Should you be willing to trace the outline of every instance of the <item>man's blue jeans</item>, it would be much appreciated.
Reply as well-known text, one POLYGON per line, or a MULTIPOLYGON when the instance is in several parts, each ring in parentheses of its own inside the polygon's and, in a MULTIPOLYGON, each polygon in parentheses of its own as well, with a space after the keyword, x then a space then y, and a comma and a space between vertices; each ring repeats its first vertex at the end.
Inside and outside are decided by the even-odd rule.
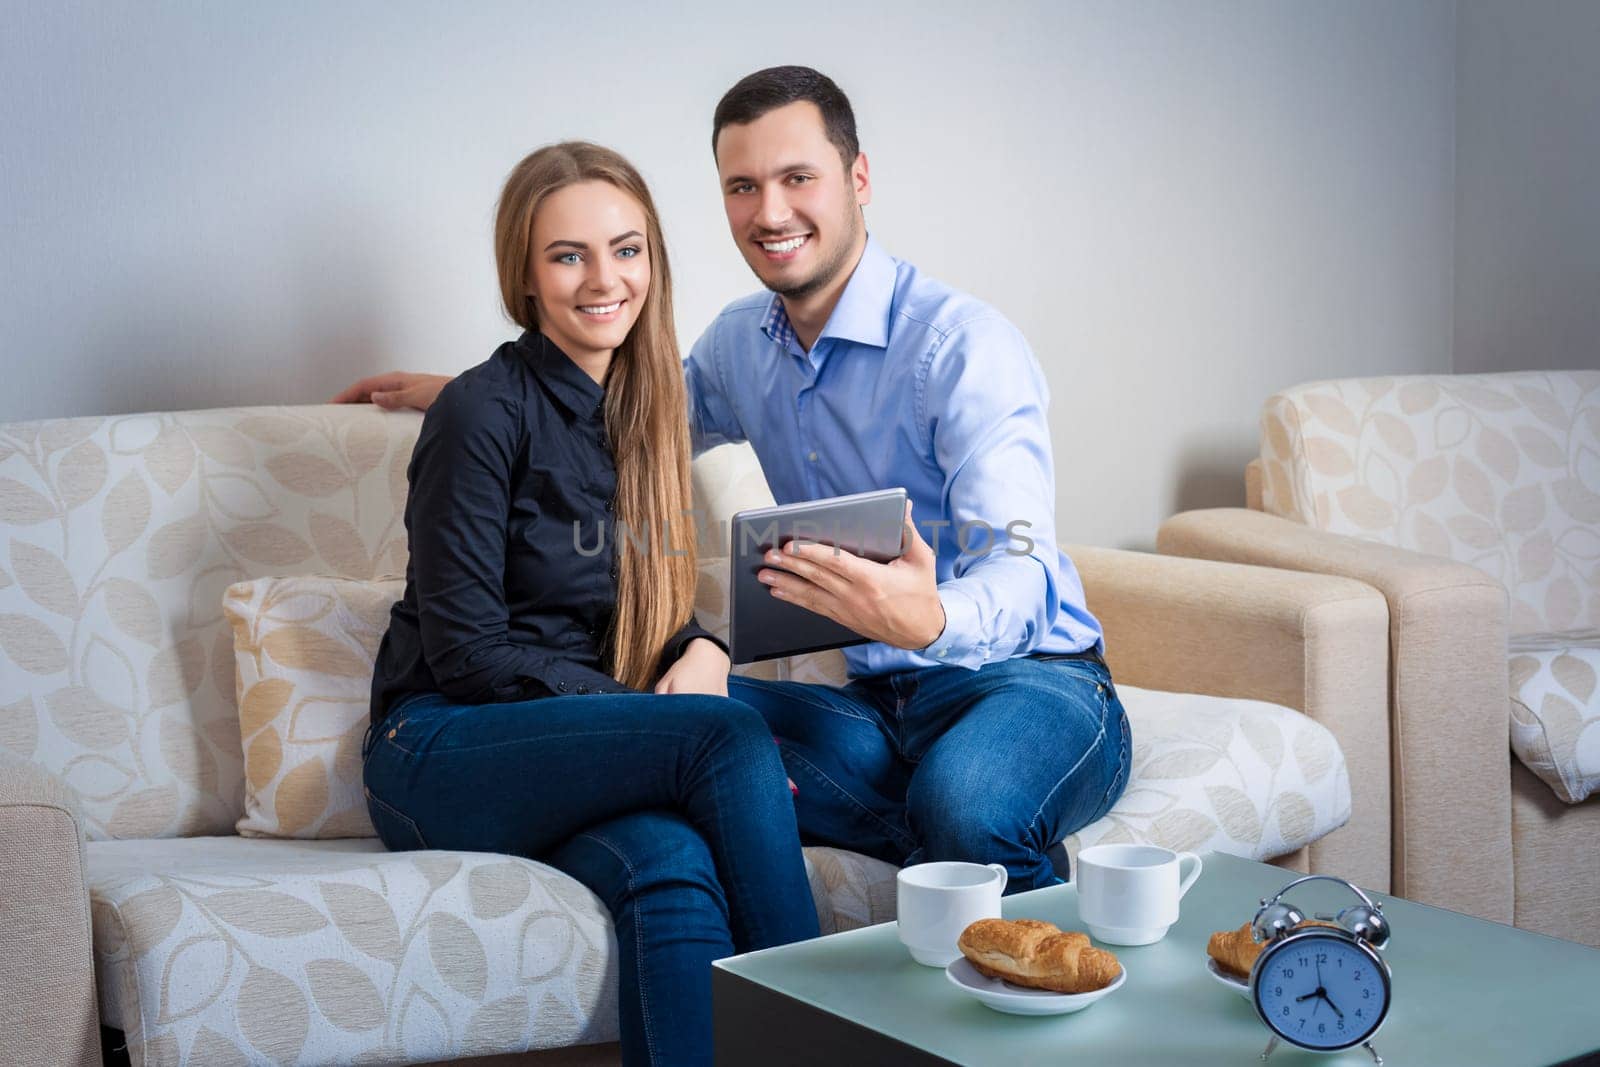
POLYGON ((733 954, 818 936, 819 927, 798 841, 793 801, 771 732, 754 709, 731 699, 692 695, 586 695, 471 707, 430 694, 402 700, 369 736, 363 770, 369 810, 381 840, 391 849, 438 848, 502 852, 542 860, 572 876, 595 892, 613 915, 619 948, 622 1050, 625 1064, 710 1064, 712 1054, 711 961, 733 954))
POLYGON ((780 742, 785 766, 799 789, 796 805, 802 841, 858 851, 899 865, 938 860, 1000 862, 1009 870, 1008 893, 1057 884, 1065 873, 1065 853, 1048 854, 1066 835, 1104 816, 1125 789, 1132 753, 1130 728, 1107 669, 1098 660, 1037 657, 995 662, 978 669, 934 667, 857 680, 843 687, 731 678, 729 695, 760 710, 780 742))

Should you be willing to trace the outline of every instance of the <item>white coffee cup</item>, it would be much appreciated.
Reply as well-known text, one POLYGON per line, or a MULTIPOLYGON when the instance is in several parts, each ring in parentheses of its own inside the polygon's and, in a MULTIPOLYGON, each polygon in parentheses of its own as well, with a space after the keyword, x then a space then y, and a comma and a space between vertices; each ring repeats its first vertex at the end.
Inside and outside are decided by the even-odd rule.
POLYGON ((1200 875, 1203 863, 1197 855, 1148 845, 1118 844, 1093 846, 1078 853, 1075 881, 1078 892, 1079 915, 1093 938, 1106 943, 1129 946, 1146 945, 1159 941, 1179 918, 1179 902, 1200 875), (1193 861, 1193 870, 1180 880, 1180 868, 1186 861, 1193 861))
POLYGON ((962 955, 956 943, 967 926, 980 919, 1001 917, 1001 898, 1008 879, 1006 869, 998 864, 985 865, 955 861, 928 862, 901 869, 897 875, 897 924, 899 937, 917 963, 943 968, 962 955))

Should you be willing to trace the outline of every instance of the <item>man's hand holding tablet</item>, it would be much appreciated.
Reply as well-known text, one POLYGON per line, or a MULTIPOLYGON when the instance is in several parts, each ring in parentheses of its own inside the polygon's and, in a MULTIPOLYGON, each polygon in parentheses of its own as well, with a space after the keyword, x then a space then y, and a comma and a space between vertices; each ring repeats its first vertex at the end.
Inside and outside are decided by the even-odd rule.
POLYGON ((733 527, 733 616, 731 623, 735 663, 878 640, 901 648, 920 649, 936 641, 946 622, 938 594, 934 552, 914 527, 904 490, 896 489, 746 512, 735 515, 733 527), (755 596, 762 591, 771 600, 801 608, 820 619, 760 606, 755 596))
POLYGON ((773 596, 829 618, 868 639, 907 649, 921 649, 933 643, 944 630, 945 618, 937 587, 934 552, 912 522, 912 505, 908 499, 905 508, 905 550, 899 558, 883 563, 855 555, 842 548, 796 540, 780 549, 769 550, 762 559, 769 566, 759 572, 758 579, 771 588, 773 596))

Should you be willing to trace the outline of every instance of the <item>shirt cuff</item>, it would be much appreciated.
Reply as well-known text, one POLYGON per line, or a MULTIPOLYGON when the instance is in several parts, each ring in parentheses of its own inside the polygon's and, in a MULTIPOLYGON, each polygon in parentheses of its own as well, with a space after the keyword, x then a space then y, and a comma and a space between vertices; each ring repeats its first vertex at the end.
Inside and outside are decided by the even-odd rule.
POLYGON ((977 605, 973 599, 952 585, 946 584, 937 589, 945 617, 945 629, 933 642, 919 653, 939 665, 963 667, 976 670, 987 662, 987 650, 984 644, 980 616, 977 605))
POLYGON ((729 652, 727 644, 709 631, 700 626, 695 618, 691 618, 664 646, 658 673, 662 673, 673 665, 682 655, 691 641, 702 638, 710 641, 719 647, 725 654, 729 652))

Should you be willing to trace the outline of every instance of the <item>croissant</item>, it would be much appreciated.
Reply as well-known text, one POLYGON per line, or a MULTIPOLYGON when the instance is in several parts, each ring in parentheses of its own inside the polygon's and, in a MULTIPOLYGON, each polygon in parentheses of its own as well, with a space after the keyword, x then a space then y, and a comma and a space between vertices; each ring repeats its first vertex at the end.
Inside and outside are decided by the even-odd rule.
POLYGON ((1210 936, 1207 947, 1207 953, 1226 972, 1240 978, 1247 978, 1263 946, 1253 941, 1249 921, 1236 930, 1215 932, 1210 936))
POLYGON ((1018 985, 1064 993, 1086 993, 1106 987, 1118 977, 1122 968, 1114 953, 1090 946, 1089 936, 1081 932, 1063 932, 1053 924, 1038 920, 983 919, 968 925, 957 942, 961 951, 979 973, 1018 985))
MULTIPOLYGON (((1247 922, 1236 930, 1214 932, 1208 941, 1207 953, 1222 969, 1238 978, 1247 979, 1256 961, 1265 945, 1254 941, 1251 931, 1251 923, 1247 922)), ((1331 926, 1336 924, 1315 920, 1308 920, 1297 925, 1296 929, 1308 925, 1331 926)))

